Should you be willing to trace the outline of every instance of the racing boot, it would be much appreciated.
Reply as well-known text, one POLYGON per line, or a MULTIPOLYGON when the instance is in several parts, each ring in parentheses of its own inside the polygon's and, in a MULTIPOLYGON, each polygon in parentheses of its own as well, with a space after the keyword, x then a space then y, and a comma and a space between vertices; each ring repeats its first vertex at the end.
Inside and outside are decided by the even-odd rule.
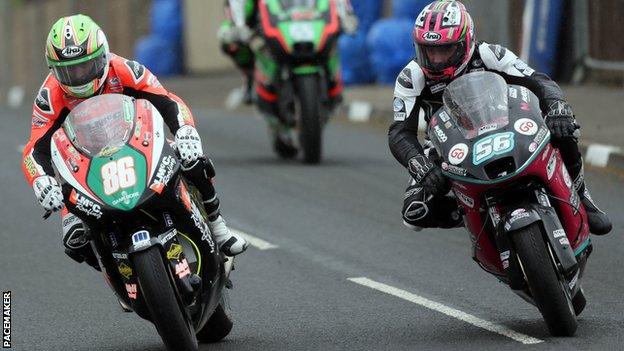
POLYGON ((253 73, 247 74, 246 72, 245 76, 244 95, 243 102, 247 105, 251 105, 253 102, 253 86, 254 84, 253 73))
POLYGON ((213 181, 216 173, 213 164, 209 159, 201 158, 188 167, 183 167, 184 176, 192 182, 202 195, 204 208, 208 219, 208 225, 221 251, 228 256, 232 256, 237 255, 245 251, 248 246, 247 241, 237 234, 233 234, 227 227, 225 222, 220 213, 220 202, 213 184, 213 181))
POLYGON ((593 200, 591 196, 587 187, 583 184, 583 190, 582 194, 578 193, 585 208, 588 218, 589 231, 593 234, 598 235, 604 235, 609 233, 612 229, 612 224, 610 220, 606 214, 601 210, 597 206, 593 200))
POLYGON ((296 157, 298 152, 298 149, 295 143, 292 131, 290 130, 282 130, 274 132, 273 141, 273 146, 274 150, 280 158, 287 159, 292 159, 296 157))
POLYGON ((573 185, 579 196, 585 208, 587 215, 587 219, 590 233, 597 235, 604 235, 609 233, 612 229, 612 223, 606 214, 601 210, 598 207, 592 199, 584 178, 584 168, 581 160, 580 167, 568 167, 570 175, 574 177, 573 185))
POLYGON ((298 148, 296 144, 296 138, 294 134, 294 128, 287 125, 275 117, 266 115, 266 117, 273 140, 273 148, 280 158, 287 159, 291 159, 296 157, 298 152, 298 148))
POLYGON ((228 256, 235 256, 245 251, 249 244, 242 236, 229 230, 223 217, 220 214, 215 220, 209 220, 208 225, 221 251, 228 256))

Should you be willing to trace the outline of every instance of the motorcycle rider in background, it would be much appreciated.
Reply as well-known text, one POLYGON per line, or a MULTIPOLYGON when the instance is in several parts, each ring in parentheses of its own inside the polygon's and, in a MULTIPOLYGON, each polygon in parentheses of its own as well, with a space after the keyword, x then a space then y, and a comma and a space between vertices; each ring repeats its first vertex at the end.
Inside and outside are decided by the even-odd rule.
MULTIPOLYGON (((245 77, 245 103, 252 104, 252 91, 254 84, 255 56, 249 44, 252 37, 258 25, 258 6, 259 0, 225 0, 225 9, 226 19, 218 32, 218 36, 223 52, 230 57, 245 77)), ((298 151, 294 141, 293 127, 280 119, 278 111, 276 90, 272 82, 256 77, 256 92, 258 108, 267 120, 273 139, 273 145, 276 152, 281 156, 287 158, 295 157, 298 151)), ((330 73, 328 91, 331 106, 335 108, 342 100, 342 81, 338 65, 337 52, 334 52, 334 58, 329 61, 335 62, 335 67, 329 67, 330 73)), ((342 30, 348 34, 352 34, 356 32, 358 24, 357 18, 354 14, 349 0, 331 0, 336 2, 342 30)), ((292 0, 300 1, 303 5, 310 2, 310 0, 292 0)))
POLYGON ((23 152, 22 169, 40 204, 47 211, 61 211, 63 238, 66 253, 77 262, 85 261, 95 268, 99 269, 97 260, 90 245, 84 223, 64 207, 62 189, 55 178, 51 162, 50 147, 52 135, 61 125, 71 110, 85 99, 99 94, 116 93, 150 101, 158 110, 175 138, 175 147, 182 163, 183 174, 201 192, 208 217, 208 225, 222 251, 227 255, 236 255, 244 251, 248 245, 245 239, 230 231, 220 213, 220 205, 212 182, 215 172, 211 161, 204 156, 201 141, 190 110, 179 97, 167 91, 150 71, 140 64, 111 53, 104 33, 90 17, 79 14, 59 19, 53 26, 47 38, 45 56, 51 72, 45 80, 38 93, 33 106, 31 136, 23 152))
POLYGON ((602 235, 611 232, 612 225, 607 215, 598 208, 592 199, 585 183, 582 158, 578 145, 579 128, 570 105, 566 101, 560 87, 545 74, 535 71, 509 50, 500 45, 483 42, 475 43, 473 20, 461 2, 452 0, 440 0, 428 4, 417 17, 413 33, 416 56, 401 72, 396 80, 393 104, 394 120, 389 129, 389 146, 393 155, 409 172, 411 179, 405 193, 402 214, 405 225, 417 231, 424 227, 452 228, 462 225, 455 198, 448 194, 450 187, 440 167, 440 160, 427 137, 422 145, 417 138, 419 114, 423 112, 426 123, 443 104, 442 95, 447 85, 456 78, 466 73, 477 71, 491 71, 500 75, 510 84, 521 85, 531 90, 540 100, 540 106, 552 136, 551 141, 560 151, 565 164, 588 215, 588 222, 591 233, 602 235))

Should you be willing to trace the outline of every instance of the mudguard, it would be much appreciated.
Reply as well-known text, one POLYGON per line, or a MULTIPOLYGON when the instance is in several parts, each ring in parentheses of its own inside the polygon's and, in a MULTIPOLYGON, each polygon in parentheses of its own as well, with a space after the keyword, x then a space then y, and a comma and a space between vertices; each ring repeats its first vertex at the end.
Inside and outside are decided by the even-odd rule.
POLYGON ((578 268, 578 262, 571 245, 554 208, 535 204, 526 204, 510 212, 501 223, 503 223, 502 228, 505 233, 516 231, 529 225, 536 222, 541 222, 546 233, 546 236, 557 260, 560 264, 565 277, 569 278, 574 275, 578 268))

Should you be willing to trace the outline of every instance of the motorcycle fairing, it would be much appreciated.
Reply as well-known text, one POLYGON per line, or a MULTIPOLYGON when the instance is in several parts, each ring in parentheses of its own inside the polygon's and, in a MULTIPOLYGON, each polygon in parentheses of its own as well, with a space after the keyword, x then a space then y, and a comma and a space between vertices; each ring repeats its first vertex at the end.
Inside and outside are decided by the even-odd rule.
POLYGON ((318 52, 322 51, 332 36, 336 36, 339 31, 339 21, 337 9, 333 0, 318 0, 316 3, 316 8, 287 8, 278 0, 262 0, 259 4, 259 9, 263 33, 268 40, 277 42, 283 51, 288 55, 294 53, 294 45, 297 43, 313 43, 313 51, 318 52))
POLYGON ((63 128, 59 128, 53 135, 51 146, 52 158, 54 164, 61 175, 75 190, 94 201, 108 210, 115 210, 130 211, 151 197, 157 190, 145 191, 149 184, 153 185, 159 181, 156 171, 163 152, 173 164, 173 172, 179 167, 177 160, 172 159, 172 152, 163 151, 165 140, 164 123, 157 110, 146 100, 136 100, 134 104, 135 110, 132 130, 132 134, 125 145, 101 153, 97 156, 90 156, 80 152, 71 142, 63 128), (112 193, 108 194, 103 190, 103 168, 113 162, 120 162, 121 158, 131 165, 137 180, 130 187, 118 189, 112 193))
MULTIPOLYGON (((428 134, 439 155, 446 158, 458 145, 463 144, 467 146, 466 155, 458 162, 449 162, 442 167, 444 174, 450 178, 472 183, 483 184, 499 183, 514 177, 525 170, 550 141, 550 134, 541 115, 537 97, 527 89, 528 103, 515 95, 509 95, 509 121, 502 127, 486 129, 479 135, 469 139, 464 136, 453 120, 449 118, 444 108, 440 108, 432 117, 429 124, 428 134), (501 136, 510 137, 511 146, 498 151, 494 150, 485 159, 477 154, 475 150, 480 145, 501 136), (516 123, 522 120, 531 120, 537 128, 535 132, 527 135, 517 132, 516 123), (492 172, 495 174, 488 174, 487 169, 497 167, 497 162, 505 162, 506 160, 514 162, 505 167, 501 166, 501 172, 492 172), (451 169, 466 171, 464 175, 459 175, 448 170, 450 164, 451 169), (443 139, 437 136, 443 134, 443 139)), ((520 87, 509 84, 510 88, 520 87)))

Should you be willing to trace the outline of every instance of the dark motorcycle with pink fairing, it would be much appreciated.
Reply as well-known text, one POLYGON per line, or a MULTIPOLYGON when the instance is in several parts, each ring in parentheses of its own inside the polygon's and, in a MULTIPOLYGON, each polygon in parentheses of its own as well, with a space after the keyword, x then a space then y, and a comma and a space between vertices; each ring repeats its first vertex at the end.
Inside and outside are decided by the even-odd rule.
POLYGON ((558 150, 550 144, 550 133, 544 122, 537 97, 527 87, 508 85, 502 77, 492 72, 476 72, 464 75, 450 83, 443 96, 444 104, 431 119, 428 129, 428 134, 442 160, 443 173, 449 178, 473 244, 473 258, 479 266, 505 283, 516 293, 539 309, 552 335, 572 336, 577 328, 577 316, 583 311, 586 301, 581 282, 587 259, 592 251, 586 213, 558 150))

